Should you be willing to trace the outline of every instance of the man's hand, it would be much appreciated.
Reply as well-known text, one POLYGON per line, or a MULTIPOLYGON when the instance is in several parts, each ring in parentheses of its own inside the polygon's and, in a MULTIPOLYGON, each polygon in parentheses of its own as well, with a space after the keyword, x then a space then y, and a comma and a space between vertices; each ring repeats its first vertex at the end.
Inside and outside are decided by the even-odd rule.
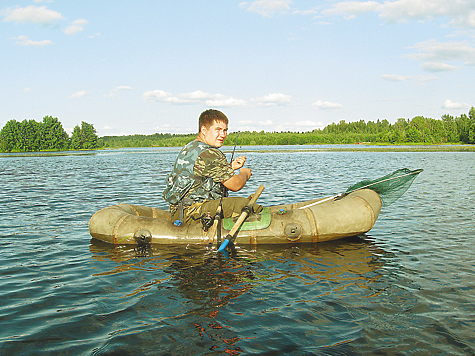
POLYGON ((244 187, 247 181, 251 178, 252 174, 252 173, 251 169, 247 168, 241 168, 239 174, 235 175, 231 178, 223 182, 222 182, 224 186, 230 190, 235 192, 238 191, 244 187))
POLYGON ((240 175, 242 175, 246 178, 246 182, 251 178, 252 174, 252 173, 251 169, 247 168, 241 168, 240 171, 240 175))
POLYGON ((242 156, 235 158, 231 163, 231 167, 234 171, 235 170, 242 168, 246 160, 246 156, 242 156))

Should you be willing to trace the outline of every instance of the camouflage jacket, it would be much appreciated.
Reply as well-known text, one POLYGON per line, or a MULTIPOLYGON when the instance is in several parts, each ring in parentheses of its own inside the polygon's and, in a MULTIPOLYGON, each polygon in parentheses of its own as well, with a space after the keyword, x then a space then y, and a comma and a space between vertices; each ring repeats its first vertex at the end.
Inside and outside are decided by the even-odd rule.
POLYGON ((227 161, 223 153, 215 147, 200 141, 191 141, 180 152, 175 163, 173 170, 167 177, 165 190, 161 196, 172 206, 177 205, 179 201, 185 198, 190 202, 202 202, 205 200, 213 200, 221 198, 224 186, 220 183, 234 176, 234 172, 227 161))

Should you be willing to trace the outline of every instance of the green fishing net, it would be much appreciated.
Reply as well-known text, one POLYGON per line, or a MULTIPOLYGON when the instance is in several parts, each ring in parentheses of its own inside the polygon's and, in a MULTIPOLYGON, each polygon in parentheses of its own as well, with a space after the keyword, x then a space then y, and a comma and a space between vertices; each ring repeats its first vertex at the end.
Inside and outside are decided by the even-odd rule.
POLYGON ((382 202, 382 206, 389 206, 401 197, 409 188, 414 180, 423 169, 411 170, 404 168, 395 171, 392 173, 380 178, 373 180, 363 180, 348 188, 344 194, 344 196, 356 190, 363 189, 371 189, 375 191, 380 195, 382 202))

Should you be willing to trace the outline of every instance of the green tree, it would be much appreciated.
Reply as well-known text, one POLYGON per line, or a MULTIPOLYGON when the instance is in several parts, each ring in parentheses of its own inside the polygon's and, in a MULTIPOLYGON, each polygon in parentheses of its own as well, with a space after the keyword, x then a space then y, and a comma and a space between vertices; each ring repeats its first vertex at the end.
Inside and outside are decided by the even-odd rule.
POLYGON ((69 136, 63 128, 61 123, 58 119, 51 116, 44 116, 40 131, 41 141, 41 145, 40 149, 45 150, 66 150, 69 146, 69 136))
POLYGON ((459 117, 455 117, 455 122, 457 126, 457 128, 459 139, 462 143, 469 143, 469 136, 470 122, 470 118, 465 114, 463 114, 459 117))
POLYGON ((77 124, 74 128, 71 137, 70 148, 75 150, 84 149, 93 149, 98 148, 98 137, 95 129, 92 124, 87 123, 82 120, 80 128, 77 124))
POLYGON ((0 132, 0 147, 3 152, 11 152, 16 150, 16 144, 20 135, 20 123, 14 119, 10 119, 4 126, 0 132))
POLYGON ((73 130, 70 141, 70 149, 74 150, 78 150, 82 148, 82 143, 81 130, 79 126, 77 125, 76 125, 73 130))
POLYGON ((21 134, 20 141, 23 146, 20 150, 25 151, 32 152, 40 150, 41 143, 40 130, 41 124, 32 119, 28 120, 24 119, 20 125, 20 130, 21 134))
POLYGON ((444 127, 445 132, 445 136, 447 140, 447 142, 453 143, 460 142, 459 137, 457 129, 457 125, 455 121, 453 116, 447 114, 442 116, 442 120, 444 127))
POLYGON ((409 127, 406 131, 406 141, 414 143, 421 142, 422 138, 422 136, 420 132, 413 126, 409 126, 409 127))
POLYGON ((475 143, 475 107, 474 109, 473 105, 469 111, 469 115, 468 134, 468 143, 475 143))

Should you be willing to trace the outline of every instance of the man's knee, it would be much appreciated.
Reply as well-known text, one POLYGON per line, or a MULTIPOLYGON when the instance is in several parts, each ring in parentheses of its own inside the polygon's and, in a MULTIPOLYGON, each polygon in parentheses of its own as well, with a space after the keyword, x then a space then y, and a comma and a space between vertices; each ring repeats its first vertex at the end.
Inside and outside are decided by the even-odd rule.
MULTIPOLYGON (((235 214, 240 214, 242 210, 249 202, 249 198, 239 197, 232 197, 230 198, 224 198, 222 201, 222 208, 223 214, 225 218, 231 217, 235 214)), ((215 214, 217 210, 221 200, 212 200, 214 201, 205 202, 202 207, 202 213, 207 213, 213 215, 215 214)), ((263 209, 262 205, 254 204, 252 207, 252 213, 258 213, 263 209)))

